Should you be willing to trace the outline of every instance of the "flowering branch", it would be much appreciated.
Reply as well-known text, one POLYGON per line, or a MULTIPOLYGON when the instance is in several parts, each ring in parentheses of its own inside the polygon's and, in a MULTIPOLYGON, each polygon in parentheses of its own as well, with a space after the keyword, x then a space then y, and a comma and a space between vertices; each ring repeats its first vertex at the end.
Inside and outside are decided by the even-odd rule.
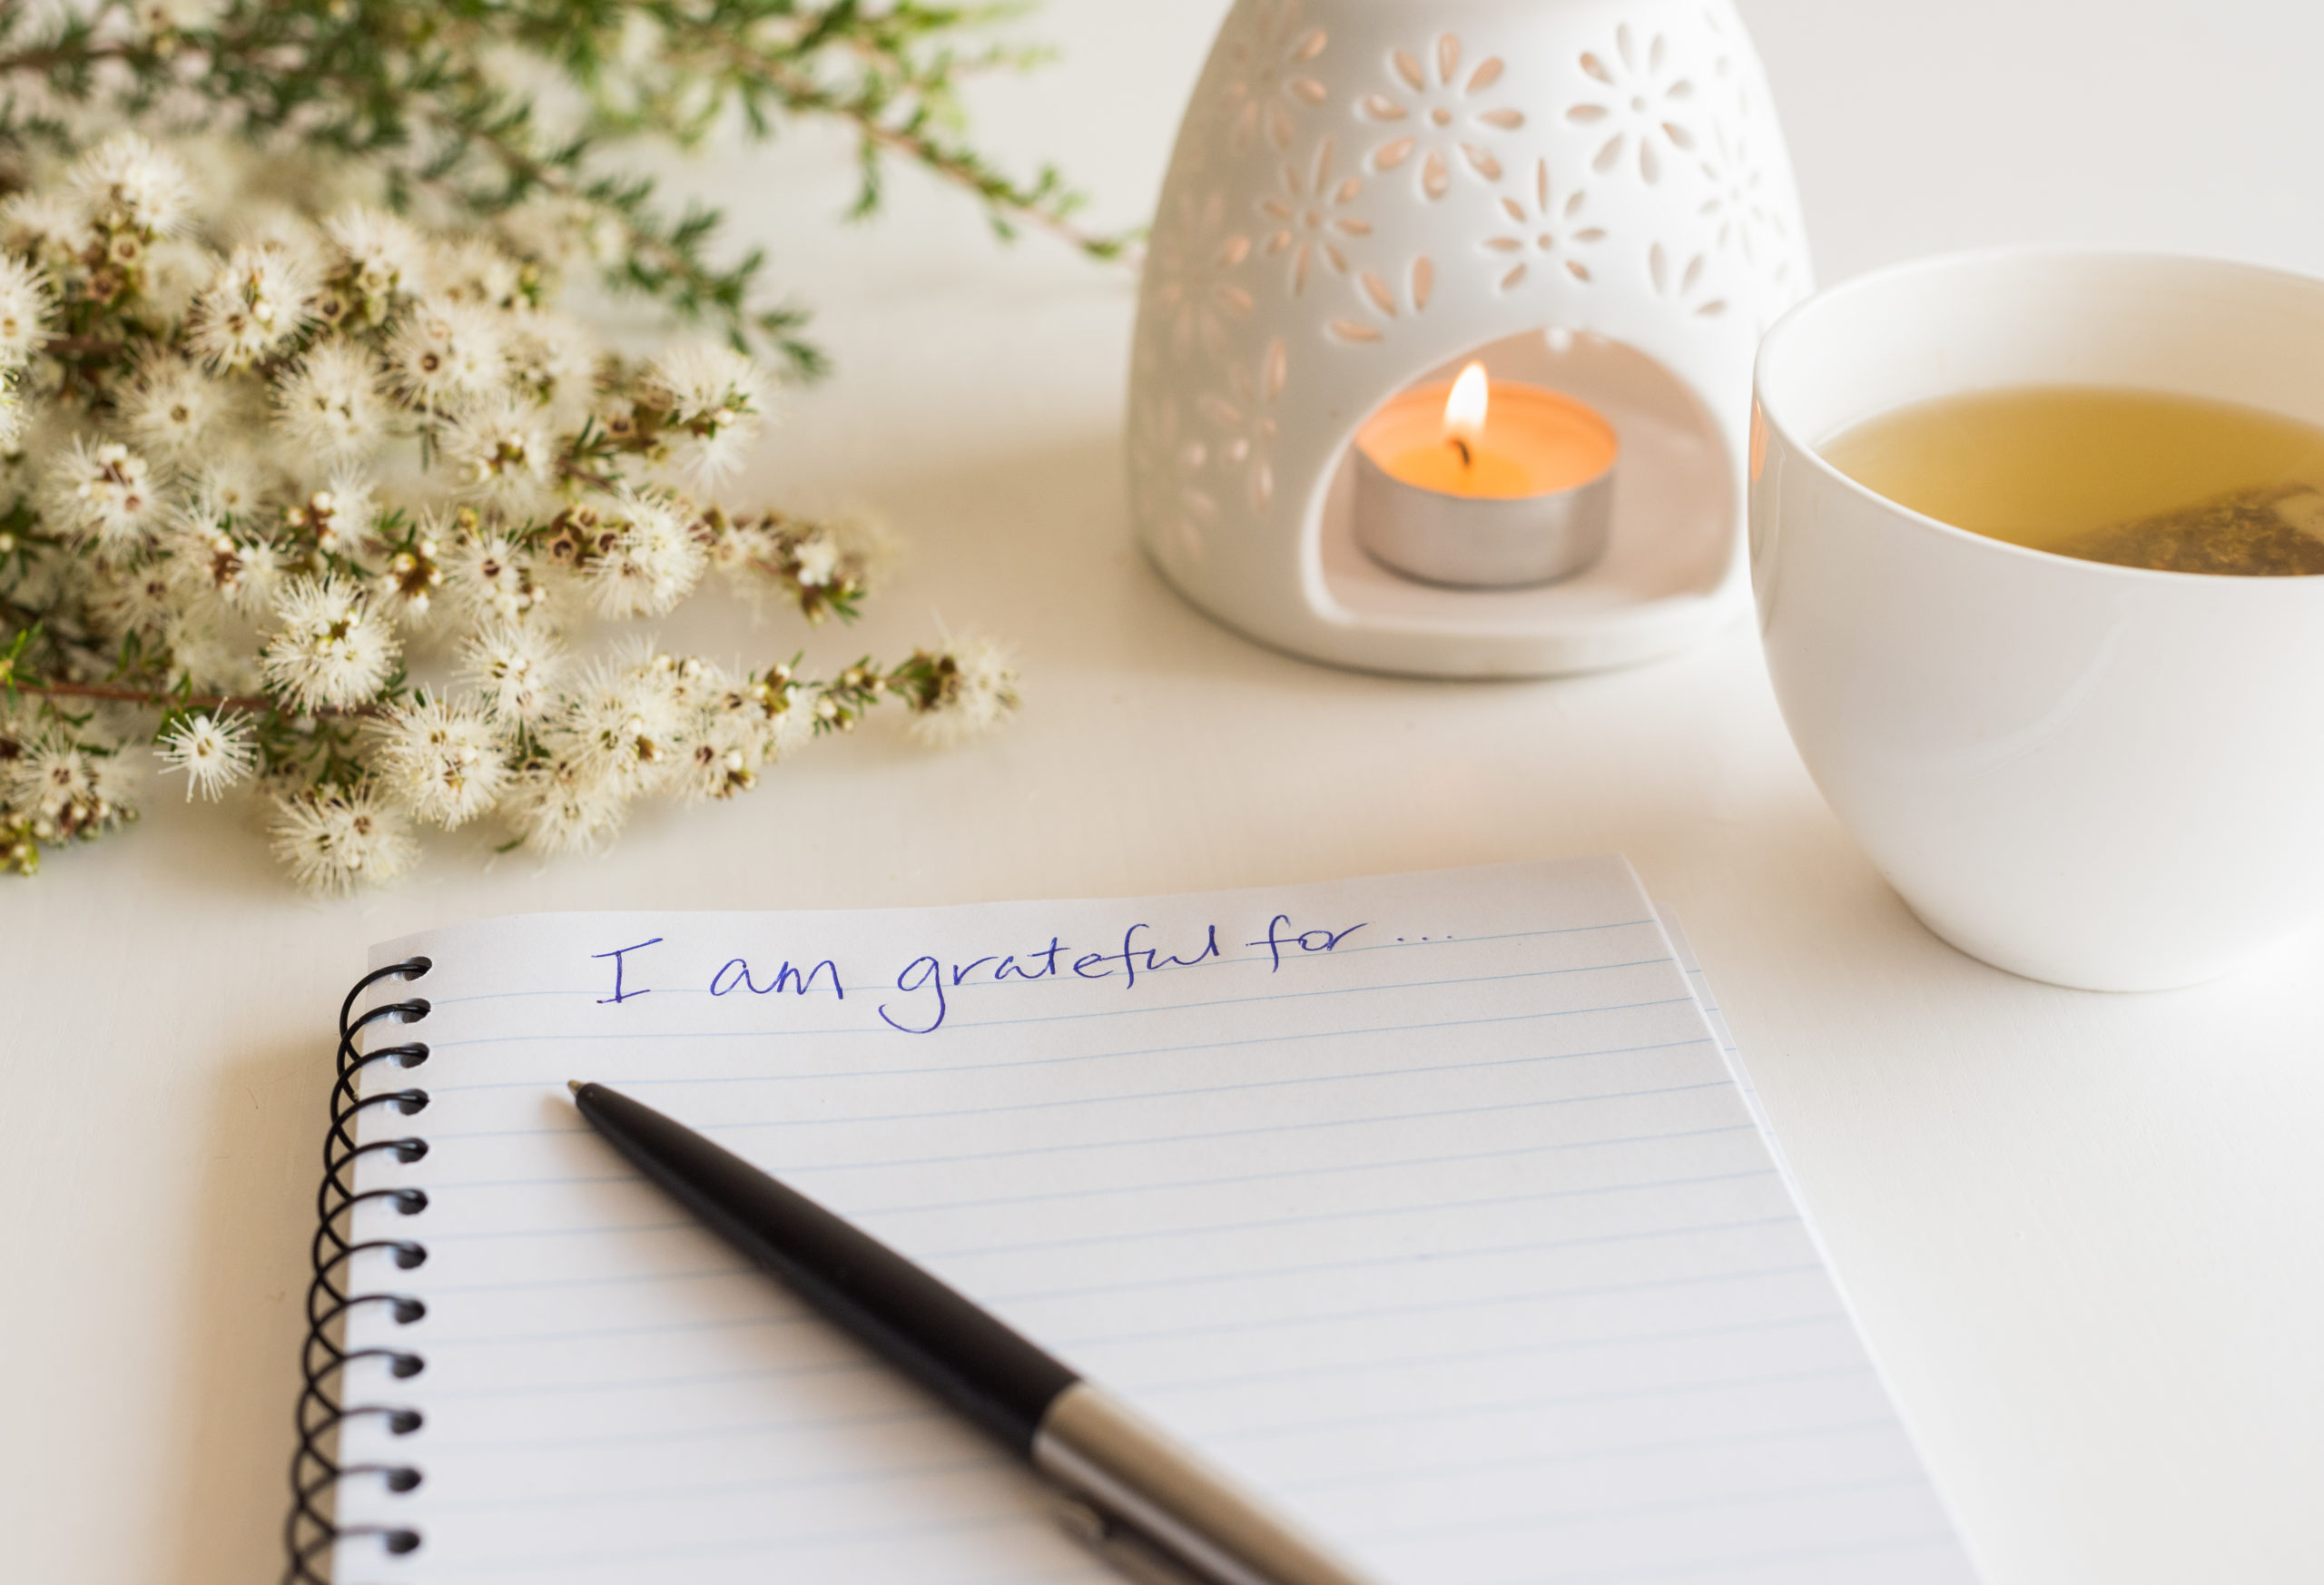
MULTIPOLYGON (((41 697, 69 698, 154 708, 172 707, 189 710, 260 712, 274 709, 275 701, 262 694, 173 693, 164 690, 102 684, 78 684, 0 676, 0 694, 21 694, 41 697)), ((324 708, 317 714, 376 715, 380 713, 378 706, 363 705, 343 710, 324 708)))
POLYGON ((589 851, 612 839, 636 798, 726 799, 754 788, 764 767, 891 703, 931 742, 952 742, 1000 723, 1018 707, 1013 673, 990 644, 959 640, 816 680, 784 662, 743 672, 643 641, 590 658, 578 646, 593 618, 618 622, 668 614, 707 576, 812 623, 856 615, 884 563, 883 537, 866 523, 729 511, 697 493, 728 471, 763 423, 766 390, 758 365, 733 347, 703 341, 642 364, 604 354, 556 308, 553 251, 520 254, 474 234, 427 231, 359 204, 317 221, 285 210, 226 243, 182 162, 126 133, 87 153, 55 182, 0 200, 0 865, 32 873, 43 847, 97 838, 135 816, 126 772, 139 744, 150 745, 192 798, 251 788, 269 802, 273 850, 300 883, 324 892, 395 879, 418 856, 410 828, 496 818, 544 854, 589 851))
MULTIPOLYGON (((881 152, 895 153, 977 196, 1000 237, 1013 240, 1019 224, 1029 224, 1099 260, 1120 259, 1130 251, 1130 236, 1088 231, 1071 218, 1085 203, 1053 166, 1044 166, 1029 182, 1010 177, 940 129, 960 119, 952 85, 965 64, 949 55, 930 65, 896 43, 855 43, 858 71, 844 84, 820 80, 796 49, 767 48, 699 18, 684 18, 673 25, 668 52, 674 62, 694 68, 736 99, 753 127, 768 125, 771 109, 789 113, 829 116, 851 126, 858 136, 860 184, 852 212, 862 216, 876 211, 881 197, 881 152)), ((1042 52, 990 52, 971 64, 1023 69, 1047 57, 1042 52)), ((981 11, 983 17, 1005 15, 1007 7, 981 11)))
POLYGON ((804 311, 764 297, 763 254, 713 260, 722 213, 700 205, 665 213, 652 179, 601 162, 624 148, 655 141, 691 144, 726 126, 762 141, 798 120, 838 122, 858 140, 856 215, 880 206, 886 161, 900 158, 971 194, 1003 238, 1026 226, 1049 231, 1096 258, 1121 257, 1130 239, 1083 229, 1074 219, 1083 202, 1051 167, 1023 180, 1001 171, 960 135, 959 83, 970 73, 1037 65, 1045 52, 995 44, 960 45, 1014 16, 1016 6, 838 0, 84 0, 55 12, 0 6, 0 146, 79 147, 88 127, 130 120, 227 132, 278 156, 331 153, 372 176, 387 206, 403 212, 428 199, 446 223, 493 223, 510 243, 576 248, 611 288, 651 297, 684 320, 706 324, 739 349, 771 348, 796 376, 820 373, 823 356, 803 335, 804 311))

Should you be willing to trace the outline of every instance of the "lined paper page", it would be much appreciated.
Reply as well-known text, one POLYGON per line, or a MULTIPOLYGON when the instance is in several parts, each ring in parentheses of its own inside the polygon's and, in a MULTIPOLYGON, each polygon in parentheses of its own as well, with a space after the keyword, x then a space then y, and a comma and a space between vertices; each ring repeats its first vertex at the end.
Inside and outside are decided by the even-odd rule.
POLYGON ((1796 1195, 1797 1186, 1782 1147, 1738 1048, 1727 1023, 1707 974, 1680 923, 1667 904, 1656 903, 1656 912, 1681 970, 1685 972, 1712 1036, 1726 1060, 1745 1105, 1758 1127, 1777 1168, 1796 1195))
POLYGON ((341 1519, 417 1530, 423 1544, 397 1558, 366 1537, 341 1543, 340 1580, 973 1585, 1113 1581, 1055 1531, 1039 1484, 684 1218, 585 1128, 564 1090, 570 1077, 606 1081, 717 1138, 873 1231, 1246 1478, 1392 1582, 1830 1581, 1948 1585, 1972 1576, 1653 911, 1624 862, 1608 858, 1165 899, 837 913, 542 916, 460 928, 389 944, 379 961, 428 952, 429 1014, 424 1067, 369 1077, 369 1093, 421 1084, 432 1098, 416 1117, 367 1108, 363 1141, 426 1137, 422 1161, 366 1154, 358 1187, 424 1189, 419 1215, 365 1201, 360 1236, 422 1242, 423 1266, 359 1256, 359 1285, 421 1298, 417 1322, 359 1306, 348 1341, 426 1359, 408 1381, 367 1358, 351 1367, 349 1401, 417 1407, 422 1427, 397 1437, 374 1415, 349 1422, 344 1461, 421 1469, 416 1491, 350 1480, 341 1519))

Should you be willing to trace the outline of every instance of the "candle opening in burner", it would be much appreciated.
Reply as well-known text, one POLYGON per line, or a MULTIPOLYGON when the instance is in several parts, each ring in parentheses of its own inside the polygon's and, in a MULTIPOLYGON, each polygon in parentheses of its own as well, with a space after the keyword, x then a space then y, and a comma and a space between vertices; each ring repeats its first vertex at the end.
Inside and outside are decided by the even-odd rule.
POLYGON ((1483 363, 1472 361, 1454 381, 1418 385, 1393 397, 1358 430, 1354 533, 1367 554, 1393 571, 1422 581, 1462 587, 1515 587, 1543 584, 1581 572, 1602 556, 1608 537, 1619 441, 1603 415, 1572 397, 1528 383, 1490 380, 1483 363))

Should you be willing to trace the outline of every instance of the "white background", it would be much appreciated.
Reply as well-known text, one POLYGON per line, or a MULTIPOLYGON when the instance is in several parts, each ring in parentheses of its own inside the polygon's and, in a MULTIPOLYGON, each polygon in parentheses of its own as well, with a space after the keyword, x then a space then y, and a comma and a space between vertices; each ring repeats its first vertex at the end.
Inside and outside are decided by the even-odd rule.
MULTIPOLYGON (((914 541, 914 563, 860 630, 810 639, 812 657, 901 650, 940 619, 1016 643, 1029 709, 1005 737, 940 757, 880 730, 818 747, 731 808, 643 818, 606 858, 544 867, 458 836, 397 893, 324 905, 288 892, 236 813, 153 798, 140 828, 0 889, 0 1525, 12 1580, 199 1585, 272 1576, 331 1014, 370 940, 473 916, 542 909, 884 905, 1206 888, 1621 849, 1693 933, 1866 1326, 1992 1583, 2310 1580, 2324 1573, 2324 935, 2225 984, 2169 996, 2108 999, 2018 981, 1958 957, 1914 925, 1823 807, 1786 740, 1747 623, 1687 656, 1628 673, 1547 684, 1444 685, 1341 674, 1262 652, 1216 628, 1167 593, 1129 546, 1118 451, 1132 283, 1040 241, 996 250, 964 203, 899 174, 888 219, 863 230, 831 222, 847 191, 829 142, 810 134, 696 176, 773 247, 775 274, 814 307, 840 375, 804 397, 733 498, 877 502, 914 541)), ((2009 240, 2100 241, 2220 253, 2324 273, 2324 9, 2291 0, 1745 0, 1789 133, 1824 280, 1919 252, 2009 240)), ((1067 51, 1060 67, 980 95, 983 127, 1012 158, 1058 155, 1120 222, 1149 206, 1219 1, 1053 0, 1035 27, 1067 51)), ((678 638, 723 654, 786 655, 798 639, 714 610, 678 638)))

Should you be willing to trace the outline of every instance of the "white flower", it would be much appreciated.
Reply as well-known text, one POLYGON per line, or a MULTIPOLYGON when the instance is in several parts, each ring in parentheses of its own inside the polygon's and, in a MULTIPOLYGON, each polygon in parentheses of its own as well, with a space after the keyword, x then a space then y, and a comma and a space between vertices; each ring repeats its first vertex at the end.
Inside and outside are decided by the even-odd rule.
POLYGON ((763 380, 753 360, 730 348, 714 342, 698 342, 673 351, 653 364, 645 382, 648 399, 665 412, 664 434, 676 460, 699 478, 710 479, 732 468, 760 428, 764 404, 763 380))
POLYGON ((565 315, 537 311, 513 320, 507 324, 507 358, 511 379, 562 418, 578 421, 595 397, 594 377, 599 358, 599 346, 585 326, 565 315))
POLYGON ((617 832, 627 810, 625 799, 603 776, 585 767, 579 758, 568 752, 553 753, 548 760, 526 767, 502 807, 527 847, 552 855, 583 854, 598 851, 617 832))
POLYGON ((619 222, 582 198, 538 192, 495 218, 495 225, 505 245, 521 256, 559 268, 585 260, 605 265, 619 259, 624 241, 619 222))
POLYGON ((159 505, 150 481, 146 460, 118 441, 99 441, 92 446, 86 438, 76 436, 50 466, 46 481, 51 507, 58 521, 74 532, 107 548, 128 548, 145 538, 159 505))
POLYGON ((866 508, 854 508, 834 516, 822 523, 822 529, 840 549, 842 560, 859 587, 869 588, 878 586, 893 569, 901 556, 900 543, 885 519, 866 508))
POLYGON ((948 642, 931 656, 931 679, 924 694, 912 700, 914 735, 935 746, 953 746, 987 733, 1002 723, 1019 708, 1018 678, 1006 650, 988 640, 974 637, 948 642))
POLYGON ((127 428, 139 441, 164 458, 185 458, 196 453, 224 405, 219 388, 195 366, 169 354, 157 354, 142 360, 134 383, 122 399, 121 412, 127 428))
POLYGON ((136 14, 141 23, 151 34, 182 34, 208 26, 216 21, 224 11, 224 0, 137 0, 136 14))
POLYGON ((592 598, 599 611, 610 617, 632 617, 666 614, 695 585, 705 564, 705 552, 675 507, 665 499, 625 489, 600 507, 601 526, 593 556, 583 569, 592 598))
POLYGON ((225 251, 248 249, 279 254, 320 286, 331 263, 331 251, 310 217, 291 202, 270 195, 276 181, 261 174, 245 188, 229 213, 220 216, 218 247, 225 251))
POLYGON ((434 596, 445 577, 438 557, 438 546, 433 538, 421 535, 393 547, 386 566, 375 581, 378 601, 399 621, 412 625, 426 618, 433 607, 434 596))
POLYGON ((501 310, 518 304, 523 282, 522 265, 493 243, 477 236, 460 236, 432 240, 423 270, 431 293, 445 299, 501 310))
POLYGON ((324 489, 312 493, 308 501, 309 518, 317 527, 320 541, 327 545, 359 546, 379 527, 382 510, 370 476, 358 464, 349 463, 333 469, 324 489))
POLYGON ((503 724, 527 724, 539 721, 553 703, 553 689, 564 665, 564 650, 553 635, 540 626, 497 623, 473 635, 462 647, 460 675, 478 688, 489 713, 503 724))
POLYGON ((229 531, 222 520, 193 507, 179 510, 163 542, 173 586, 188 597, 211 597, 231 611, 248 612, 269 604, 281 568, 280 556, 273 546, 264 539, 239 537, 229 531))
POLYGON ((196 473, 190 492, 190 512, 212 519, 249 521, 260 507, 264 486, 259 467, 249 455, 237 450, 208 456, 196 473))
POLYGON ((281 428, 293 442, 325 458, 336 458, 368 448, 380 438, 389 410, 379 388, 379 375, 369 352, 357 342, 331 340, 315 347, 273 387, 274 407, 281 428))
POLYGON ((418 849, 399 814, 379 800, 369 783, 350 787, 321 789, 278 798, 270 827, 272 851, 302 889, 324 895, 343 894, 361 883, 384 884, 397 879, 417 861, 418 849))
POLYGON ((26 428, 25 413, 15 389, 15 375, 11 373, 0 373, 0 454, 13 453, 18 447, 26 428))
POLYGON ((63 726, 51 726, 22 741, 18 756, 0 763, 0 801, 29 816, 34 835, 42 842, 94 836, 129 813, 125 800, 126 769, 118 759, 85 750, 63 726))
POLYGON ((547 595, 538 581, 532 557, 507 537, 491 532, 458 540, 443 559, 446 594, 456 609, 475 619, 515 622, 539 609, 547 595))
POLYGON ((216 611, 198 609, 173 614, 162 625, 162 642, 169 654, 172 686, 182 685, 193 692, 253 694, 261 690, 262 678, 256 654, 247 642, 230 636, 215 619, 216 611))
POLYGON ((555 440, 545 413, 538 404, 524 397, 506 397, 480 405, 454 420, 441 438, 445 456, 459 471, 464 482, 483 495, 508 498, 522 497, 548 478, 555 458, 555 440))
POLYGON ((379 523, 380 510, 370 477, 359 466, 350 464, 334 470, 326 485, 309 493, 304 499, 283 507, 281 520, 285 527, 311 534, 319 548, 349 556, 380 547, 368 542, 379 523))
MULTIPOLYGON (((0 448, 0 499, 11 500, 45 488, 48 459, 64 442, 63 435, 69 428, 51 406, 20 400, 27 393, 17 390, 17 379, 0 379, 0 390, 6 391, 19 433, 14 449, 0 448)), ((53 570, 64 558, 39 558, 30 569, 18 568, 15 576, 20 579, 35 575, 43 566, 53 570)), ((29 598, 20 592, 15 596, 21 601, 29 598)))
POLYGON ((761 399, 761 379, 755 365, 746 355, 714 341, 697 341, 675 349, 652 363, 645 385, 658 406, 683 417, 714 415, 723 408, 737 414, 756 409, 761 399))
POLYGON ((756 786, 758 770, 806 743, 813 734, 812 711, 799 701, 802 693, 782 674, 744 684, 725 684, 702 703, 675 788, 679 795, 694 800, 724 800, 756 786))
POLYGON ((731 576, 739 576, 752 570, 754 564, 773 564, 781 553, 773 531, 763 517, 738 521, 729 520, 720 523, 706 553, 711 569, 731 576))
POLYGON ((411 292, 420 281, 428 244, 412 227, 396 216, 364 205, 341 212, 324 223, 324 231, 338 252, 343 268, 353 276, 356 285, 366 293, 383 300, 398 292, 411 292))
POLYGON ((165 561, 139 562, 133 565, 106 569, 97 585, 91 604, 93 615, 103 631, 122 638, 133 634, 158 635, 178 608, 172 570, 165 561))
POLYGON ((240 369, 289 348, 313 320, 319 287, 311 266, 296 252, 269 245, 238 247, 193 301, 189 345, 212 368, 240 369))
POLYGON ((723 800, 756 787, 758 771, 769 758, 763 734, 746 716, 723 714, 707 718, 687 750, 674 790, 687 801, 723 800))
POLYGON ((56 261, 71 260, 85 248, 89 241, 89 225, 79 206, 60 193, 21 192, 0 202, 0 241, 11 251, 56 261))
POLYGON ((82 158, 71 173, 70 187, 90 223, 103 229, 136 232, 149 238, 169 235, 179 230, 186 219, 192 201, 192 185, 184 169, 173 155, 158 150, 135 133, 121 133, 82 158))
POLYGON ((417 817, 450 830, 490 808, 507 783, 508 767, 493 727, 478 709, 436 698, 391 708, 374 729, 380 777, 386 792, 417 817))
POLYGON ((600 662, 564 704, 548 737, 572 760, 587 781, 624 798, 649 791, 679 765, 679 752, 691 713, 679 689, 684 681, 671 657, 648 652, 600 662))
POLYGON ((255 735, 247 719, 232 714, 195 714, 178 718, 157 740, 156 750, 169 769, 187 775, 187 801, 198 795, 213 802, 226 791, 255 775, 258 761, 255 735))
POLYGON ((699 656, 675 657, 656 652, 648 643, 637 643, 629 647, 624 658, 628 665, 660 678, 680 707, 685 710, 704 710, 731 690, 731 682, 722 667, 699 656))
POLYGON ((798 542, 793 550, 795 575, 798 582, 806 586, 818 587, 828 586, 834 580, 841 565, 842 552, 837 541, 827 533, 818 530, 798 542))
POLYGON ((151 244, 147 250, 143 321, 160 330, 172 327, 191 311, 194 299, 215 273, 216 257, 209 249, 187 238, 163 238, 151 244))
POLYGON ((304 576, 291 580, 276 602, 281 628, 265 645, 261 660, 269 681, 301 710, 356 705, 370 699, 390 674, 400 649, 387 620, 371 613, 360 587, 333 575, 320 579, 304 576))
POLYGON ((507 338, 495 311, 472 303, 421 303, 401 320, 389 341, 387 354, 389 371, 399 389, 420 405, 441 408, 497 391, 507 379, 507 338))
POLYGON ((45 271, 18 258, 0 254, 0 369, 20 369, 44 345, 53 323, 53 292, 45 271))

